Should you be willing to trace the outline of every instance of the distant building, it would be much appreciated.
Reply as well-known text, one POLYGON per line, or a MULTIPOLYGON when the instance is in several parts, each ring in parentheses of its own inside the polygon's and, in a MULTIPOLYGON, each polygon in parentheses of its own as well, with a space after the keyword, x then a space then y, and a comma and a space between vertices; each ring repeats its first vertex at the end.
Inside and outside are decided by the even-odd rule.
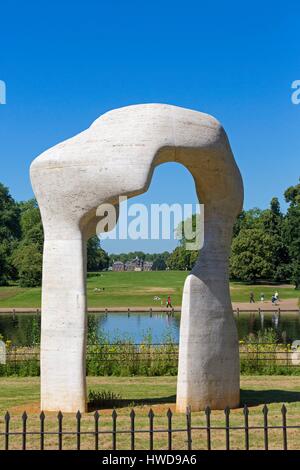
POLYGON ((112 270, 115 271, 126 271, 130 272, 135 271, 151 271, 153 263, 149 261, 143 261, 137 257, 132 260, 127 261, 125 264, 123 262, 119 261, 114 262, 112 266, 112 270))
POLYGON ((149 261, 144 261, 143 266, 143 271, 150 271, 152 270, 153 262, 149 261))
POLYGON ((128 271, 142 271, 143 265, 143 261, 137 257, 132 260, 126 262, 125 265, 125 270, 128 271))
POLYGON ((124 271, 124 263, 120 261, 115 261, 114 263, 113 261, 112 267, 112 271, 124 271))

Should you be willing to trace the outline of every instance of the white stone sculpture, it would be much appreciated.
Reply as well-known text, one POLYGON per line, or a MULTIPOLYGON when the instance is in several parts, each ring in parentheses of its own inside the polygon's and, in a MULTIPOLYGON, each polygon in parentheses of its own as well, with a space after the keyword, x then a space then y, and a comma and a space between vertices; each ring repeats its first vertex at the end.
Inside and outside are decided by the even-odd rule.
POLYGON ((116 109, 101 116, 87 130, 49 149, 34 160, 31 166, 31 180, 41 212, 45 236, 43 266, 41 353, 41 408, 45 410, 86 411, 86 373, 85 364, 87 323, 86 284, 86 242, 95 233, 98 220, 95 209, 103 202, 117 203, 119 195, 135 196, 146 191, 149 186, 154 168, 163 162, 180 162, 192 173, 200 202, 205 205, 205 225, 204 246, 193 270, 186 280, 184 287, 181 318, 179 364, 177 392, 177 409, 184 412, 188 404, 194 410, 202 409, 208 405, 216 409, 239 405, 239 357, 237 333, 234 321, 229 291, 228 264, 233 224, 242 207, 243 197, 243 183, 225 132, 219 122, 207 114, 164 104, 142 104, 116 109))

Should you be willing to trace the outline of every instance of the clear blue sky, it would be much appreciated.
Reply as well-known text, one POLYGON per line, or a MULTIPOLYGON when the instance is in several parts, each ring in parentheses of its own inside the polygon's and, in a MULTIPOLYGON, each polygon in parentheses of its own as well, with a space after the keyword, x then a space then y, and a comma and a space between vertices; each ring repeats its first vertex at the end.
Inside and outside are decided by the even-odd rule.
MULTIPOLYGON (((300 140, 299 136, 300 106, 291 104, 291 83, 300 77, 300 47, 299 2, 241 1, 134 1, 130 0, 92 1, 40 1, 10 1, 1 5, 0 54, 0 80, 5 80, 7 87, 7 104, 0 106, 0 144, 1 166, 0 181, 7 185, 17 200, 30 198, 32 194, 28 173, 30 161, 45 149, 85 129, 96 118, 109 109, 136 103, 155 102, 169 103, 206 112, 215 116, 222 122, 227 132, 245 183, 245 209, 255 206, 266 207, 273 196, 278 196, 282 201, 282 194, 286 187, 297 182, 299 175, 300 140)), ((184 169, 176 165, 157 168, 149 193, 135 199, 141 202, 195 202, 195 194, 191 178, 184 169)), ((156 245, 150 242, 105 242, 108 251, 119 251, 136 248, 153 251, 172 247, 168 244, 156 245)))

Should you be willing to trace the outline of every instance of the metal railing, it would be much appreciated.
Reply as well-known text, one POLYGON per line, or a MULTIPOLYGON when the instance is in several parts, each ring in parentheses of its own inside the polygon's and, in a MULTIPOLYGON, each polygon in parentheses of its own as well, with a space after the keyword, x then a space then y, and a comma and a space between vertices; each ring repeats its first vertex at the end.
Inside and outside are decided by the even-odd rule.
MULTIPOLYGON (((165 359, 172 363, 176 364, 178 360, 179 345, 176 343, 152 344, 126 343, 89 345, 87 349, 87 360, 91 360, 108 363, 127 363, 131 360, 137 360, 141 363, 148 363, 156 359, 165 359)), ((259 364, 261 362, 271 363, 278 366, 281 365, 292 367, 300 367, 300 351, 295 351, 291 350, 289 344, 263 343, 246 342, 240 345, 240 359, 259 364)), ((13 347, 7 351, 6 358, 7 364, 16 365, 26 361, 34 361, 39 362, 40 358, 40 353, 38 348, 23 348, 13 347)))
MULTIPOLYGON (((140 428, 136 426, 136 412, 132 408, 127 419, 128 426, 118 426, 118 414, 116 410, 112 410, 110 425, 101 426, 102 415, 97 411, 93 414, 85 416, 89 421, 89 430, 82 430, 82 421, 83 415, 78 411, 66 427, 64 420, 64 415, 60 411, 56 416, 56 420, 52 422, 51 429, 47 429, 48 416, 43 412, 39 414, 37 429, 29 429, 28 422, 29 416, 26 412, 22 414, 19 427, 11 429, 11 416, 8 411, 4 417, 4 429, 0 433, 0 450, 29 449, 44 450, 48 448, 60 450, 66 449, 115 450, 137 450, 141 445, 144 450, 179 450, 178 447, 188 450, 211 450, 216 447, 226 450, 248 450, 259 447, 251 443, 252 435, 260 431, 262 436, 260 448, 267 450, 273 445, 277 448, 288 450, 289 446, 288 435, 291 430, 294 435, 296 430, 300 430, 300 426, 293 424, 287 425, 287 407, 283 404, 280 411, 281 416, 280 423, 275 425, 269 423, 268 414, 269 410, 266 404, 262 409, 262 416, 260 424, 249 425, 249 409, 246 404, 240 413, 243 422, 235 426, 231 424, 229 408, 225 408, 223 424, 212 425, 212 411, 208 406, 204 412, 204 424, 196 425, 199 418, 199 413, 194 417, 189 406, 186 411, 184 424, 179 427, 173 424, 174 413, 168 408, 164 419, 166 424, 162 426, 161 421, 157 427, 155 412, 150 408, 147 416, 148 424, 140 428), (239 442, 232 445, 232 433, 239 433, 239 442), (280 437, 274 443, 270 432, 276 430, 280 437), (155 446, 157 436, 164 436, 164 442, 155 446), (181 444, 177 438, 174 442, 174 435, 182 435, 181 444), (47 446, 47 437, 53 438, 51 444, 47 446), (103 444, 102 440, 103 436, 109 437, 103 444), (142 441, 137 442, 137 436, 142 437, 142 441), (199 439, 199 432, 202 432, 203 438, 199 439), (32 437, 36 438, 35 444, 32 443, 32 437), (127 436, 126 445, 123 436, 127 436), (68 442, 65 446, 65 438, 68 438, 68 442), (18 437, 18 443, 15 442, 18 437)), ((300 433, 296 439, 296 443, 299 439, 300 433)))

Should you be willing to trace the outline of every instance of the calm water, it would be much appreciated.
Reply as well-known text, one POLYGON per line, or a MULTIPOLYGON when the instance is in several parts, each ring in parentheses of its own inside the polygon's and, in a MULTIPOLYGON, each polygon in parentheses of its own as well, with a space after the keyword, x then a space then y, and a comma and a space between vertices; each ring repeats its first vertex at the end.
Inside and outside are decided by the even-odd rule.
MULTIPOLYGON (((132 339, 135 343, 140 343, 144 337, 150 335, 153 343, 163 343, 170 337, 177 342, 179 338, 180 314, 175 314, 173 318, 163 314, 153 313, 151 318, 147 313, 139 314, 131 313, 129 317, 124 313, 109 313, 107 314, 89 315, 89 334, 95 332, 99 338, 103 333, 112 342, 118 339, 132 339)), ((240 339, 242 339, 251 332, 255 333, 263 328, 275 328, 281 336, 284 331, 288 341, 296 339, 300 339, 300 316, 297 314, 282 314, 280 319, 276 319, 270 314, 265 314, 263 321, 259 318, 258 314, 242 314, 236 320, 240 339)), ((0 333, 5 340, 10 339, 14 345, 29 345, 40 342, 40 318, 34 315, 17 315, 14 317, 10 315, 0 316, 0 333)))

